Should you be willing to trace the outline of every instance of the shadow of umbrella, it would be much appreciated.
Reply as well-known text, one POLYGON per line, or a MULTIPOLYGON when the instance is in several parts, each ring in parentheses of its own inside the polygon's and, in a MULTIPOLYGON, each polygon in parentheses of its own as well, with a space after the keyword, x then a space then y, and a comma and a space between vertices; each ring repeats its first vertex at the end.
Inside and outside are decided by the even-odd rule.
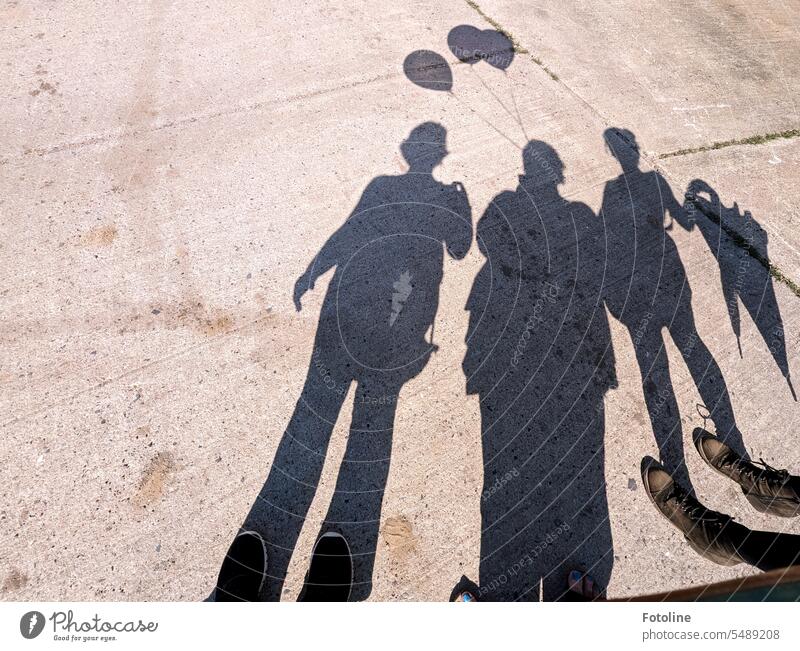
POLYGON ((748 210, 741 212, 737 202, 731 208, 724 205, 716 191, 702 179, 694 179, 688 186, 686 194, 687 208, 696 207, 707 219, 696 219, 686 225, 687 229, 697 226, 718 263, 723 293, 732 328, 736 337, 740 356, 742 357, 740 303, 748 312, 767 346, 775 362, 786 381, 793 399, 798 400, 791 380, 783 322, 773 283, 768 250, 768 234, 748 210))

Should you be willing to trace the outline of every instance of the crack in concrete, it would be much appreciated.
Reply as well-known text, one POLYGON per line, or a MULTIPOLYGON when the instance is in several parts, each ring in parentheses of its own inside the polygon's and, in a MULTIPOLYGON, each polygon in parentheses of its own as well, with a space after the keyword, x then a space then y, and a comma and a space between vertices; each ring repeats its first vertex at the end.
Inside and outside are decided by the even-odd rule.
MULTIPOLYGON (((800 286, 763 255, 743 236, 735 229, 726 224, 722 223, 720 217, 690 197, 686 198, 704 215, 721 228, 731 239, 735 245, 742 249, 765 268, 773 279, 785 285, 795 296, 800 297, 800 286)), ((726 141, 691 150, 685 150, 659 155, 658 160, 687 153, 693 153, 730 146, 743 144, 748 145, 759 144, 782 138, 792 138, 800 135, 800 130, 795 129, 786 131, 753 136, 739 140, 726 141)), ((631 142, 621 133, 616 134, 629 146, 636 149, 636 144, 631 142)), ((654 169, 658 169, 669 178, 669 174, 652 161, 654 169)))
POLYGON ((12 153, 5 157, 0 157, 0 166, 32 155, 46 156, 67 151, 76 151, 88 147, 117 142, 173 128, 178 128, 197 123, 246 113, 279 108, 285 105, 311 99, 377 82, 399 78, 404 73, 395 71, 327 88, 319 89, 270 100, 253 102, 245 105, 228 107, 200 114, 179 116, 173 119, 145 127, 137 127, 111 131, 73 141, 60 143, 46 147, 23 147, 22 153, 12 153))
POLYGON ((713 212, 696 200, 686 197, 702 214, 720 227, 731 239, 735 245, 742 249, 763 266, 769 273, 772 278, 788 287, 795 296, 800 297, 800 286, 785 274, 765 256, 760 253, 748 240, 732 227, 722 222, 721 217, 713 212))
MULTIPOLYGON (((766 268, 772 278, 786 286, 794 295, 800 298, 800 286, 757 250, 739 233, 728 225, 722 223, 718 216, 710 213, 696 202, 692 202, 700 212, 720 226, 733 242, 766 268)), ((466 4, 478 13, 482 19, 509 39, 517 53, 528 54, 535 63, 541 67, 553 80, 558 82, 597 116, 607 126, 611 125, 609 120, 596 108, 560 79, 540 60, 521 45, 513 35, 495 20, 486 14, 474 0, 466 0, 466 4)), ((737 145, 756 145, 780 139, 790 139, 800 136, 800 129, 791 129, 783 131, 756 135, 744 138, 718 142, 695 148, 683 149, 658 155, 656 159, 662 159, 714 150, 737 145)), ((658 169, 669 179, 670 175, 656 164, 655 160, 641 152, 644 159, 649 161, 654 169, 658 169)), ((635 147, 634 143, 629 142, 623 137, 628 146, 635 147)))
POLYGON ((698 153, 715 150, 738 145, 757 145, 780 139, 790 139, 800 136, 800 129, 790 129, 785 131, 760 134, 740 139, 735 139, 717 142, 695 148, 682 149, 661 154, 657 157, 661 159, 698 153))
MULTIPOLYGON (((259 101, 244 105, 225 108, 203 114, 182 116, 148 127, 138 127, 93 135, 76 141, 64 142, 45 147, 24 147, 21 153, 11 153, 4 157, 0 156, 0 166, 16 161, 30 155, 46 156, 66 151, 74 151, 111 142, 116 142, 145 135, 162 130, 244 113, 268 109, 370 84, 375 82, 388 80, 401 76, 402 72, 390 72, 367 78, 326 88, 309 91, 266 101, 259 101)), ((466 0, 467 5, 477 12, 482 19, 509 39, 512 44, 514 52, 518 54, 529 54, 534 62, 538 65, 555 81, 560 80, 542 61, 530 53, 526 48, 522 47, 516 38, 496 21, 486 14, 474 0, 466 0)))
POLYGON ((496 21, 486 14, 478 4, 472 0, 466 0, 466 4, 478 13, 481 17, 486 22, 496 30, 505 36, 512 44, 515 53, 526 54, 530 52, 520 45, 518 41, 509 31, 504 28, 496 21))
POLYGON ((475 11, 487 23, 496 30, 505 36, 512 44, 514 52, 518 54, 528 54, 534 62, 544 70, 553 80, 558 81, 558 76, 543 63, 541 59, 532 54, 528 49, 522 46, 512 33, 507 30, 499 23, 483 11, 483 9, 473 0, 465 0, 467 5, 475 11))

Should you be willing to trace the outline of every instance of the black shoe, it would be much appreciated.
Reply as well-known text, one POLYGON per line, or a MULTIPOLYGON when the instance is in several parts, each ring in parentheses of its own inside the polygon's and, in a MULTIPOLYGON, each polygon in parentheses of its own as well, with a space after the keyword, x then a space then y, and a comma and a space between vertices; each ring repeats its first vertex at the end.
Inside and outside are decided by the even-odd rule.
POLYGON ((328 532, 321 536, 315 546, 312 554, 311 563, 299 601, 324 602, 344 602, 349 600, 353 581, 353 566, 351 554, 347 541, 340 533, 328 532))
POLYGON ((693 435, 696 448, 704 461, 716 471, 738 483, 747 499, 758 511, 781 517, 792 517, 800 515, 800 477, 794 477, 785 470, 778 470, 765 463, 763 459, 759 462, 752 462, 743 458, 712 434, 701 428, 695 428, 693 435))
POLYGON ((745 562, 738 552, 734 539, 743 540, 742 535, 746 536, 748 530, 732 520, 729 516, 707 509, 679 485, 663 467, 653 459, 645 458, 642 463, 642 478, 645 489, 652 502, 667 519, 680 530, 691 547, 702 556, 718 564, 729 566, 745 562))
POLYGON ((267 556, 265 544, 262 538, 258 533, 251 531, 243 531, 237 535, 227 553, 220 570, 213 601, 258 601, 266 577, 267 567, 267 556))

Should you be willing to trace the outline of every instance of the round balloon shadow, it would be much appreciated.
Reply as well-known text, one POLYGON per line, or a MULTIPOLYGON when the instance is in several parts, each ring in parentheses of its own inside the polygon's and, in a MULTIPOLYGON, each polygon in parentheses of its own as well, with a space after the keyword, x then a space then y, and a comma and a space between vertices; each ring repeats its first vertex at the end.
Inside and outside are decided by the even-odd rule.
POLYGON ((417 50, 408 55, 404 61, 403 66, 404 72, 408 79, 418 86, 429 90, 450 91, 452 87, 452 72, 448 63, 441 55, 429 50, 417 50))
POLYGON ((451 30, 448 35, 448 45, 451 51, 460 61, 471 65, 483 60, 493 67, 503 70, 509 67, 514 57, 514 46, 510 39, 504 34, 496 30, 488 29, 484 30, 468 25, 459 25, 451 30))

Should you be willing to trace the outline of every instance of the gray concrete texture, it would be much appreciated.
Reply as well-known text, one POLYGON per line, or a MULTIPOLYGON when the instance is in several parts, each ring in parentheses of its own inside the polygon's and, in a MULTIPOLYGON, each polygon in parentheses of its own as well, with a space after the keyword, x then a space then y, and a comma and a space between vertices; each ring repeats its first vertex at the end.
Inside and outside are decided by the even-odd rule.
MULTIPOLYGON (((660 158, 665 154, 799 128, 800 9, 782 2, 527 2, 504 0, 387 3, 233 2, 222 5, 161 1, 103 4, 75 0, 61 3, 7 2, 0 8, 2 97, 0 156, 2 351, 0 359, 3 482, 0 503, 0 598, 7 600, 198 600, 209 596, 224 554, 262 488, 306 380, 330 273, 304 295, 300 313, 292 302, 295 281, 351 213, 372 179, 408 170, 399 147, 416 125, 432 120, 446 127, 448 155, 434 173, 442 184, 463 183, 476 224, 496 194, 517 188, 525 142, 536 138, 553 146, 565 166, 561 194, 599 213, 605 184, 621 174, 602 137, 606 127, 623 127, 636 134, 644 170, 658 169, 680 203, 690 181, 701 178, 716 190, 724 207, 750 211, 769 240, 768 258, 790 282, 774 282, 789 370, 800 376, 800 298, 789 284, 800 283, 798 139, 782 138, 660 158), (458 63, 447 47, 447 35, 457 24, 492 29, 486 18, 513 35, 520 49, 507 69, 458 63), (405 56, 423 48, 443 55, 453 71, 452 93, 414 86, 402 72, 405 56)), ((481 495, 484 479, 480 395, 469 391, 462 367, 471 315, 465 309, 485 260, 475 241, 462 260, 445 256, 435 324, 436 353, 399 391, 369 599, 444 600, 461 574, 477 580, 481 558, 481 495)), ((601 394, 608 535, 613 542, 608 594, 619 597, 753 574, 753 567, 719 567, 695 554, 648 502, 638 472, 643 455, 659 456, 633 341, 621 319, 607 317, 617 380, 601 394)), ((711 247, 701 230, 673 222, 667 232, 685 266, 697 332, 721 368, 739 430, 751 456, 799 473, 798 410, 765 336, 742 306, 739 354, 717 260, 742 255, 735 246, 711 247)), ((664 335, 690 478, 700 500, 754 528, 800 533, 800 521, 770 518, 751 509, 736 486, 711 472, 694 452, 691 440, 700 394, 677 342, 664 335)), ((354 396, 352 386, 338 415, 316 490, 289 564, 282 599, 296 598, 344 456, 354 396)), ((496 558, 510 583, 526 580, 523 559, 538 541, 521 536, 496 558)), ((556 387, 563 359, 536 382, 556 387)), ((505 494, 528 493, 512 475, 505 494)), ((565 425, 561 436, 587 444, 565 425)), ((528 316, 515 315, 516 333, 528 316)))

